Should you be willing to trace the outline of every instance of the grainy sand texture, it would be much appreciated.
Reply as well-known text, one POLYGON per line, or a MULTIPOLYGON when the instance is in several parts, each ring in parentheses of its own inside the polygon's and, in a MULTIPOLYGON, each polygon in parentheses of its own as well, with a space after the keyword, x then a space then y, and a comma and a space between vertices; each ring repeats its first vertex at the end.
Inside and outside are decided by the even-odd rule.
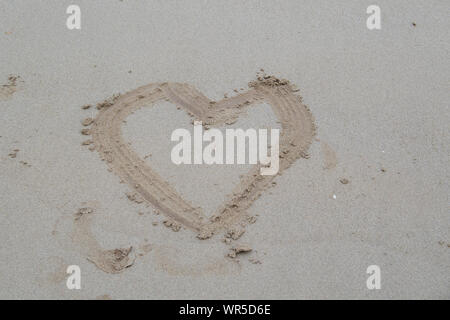
POLYGON ((366 25, 368 3, 360 1, 76 1, 81 10, 81 30, 66 28, 68 2, 52 0, 38 2, 21 0, 0 2, 0 299, 419 299, 450 299, 449 131, 450 113, 449 3, 445 1, 377 1, 381 11, 381 30, 369 30, 366 25), (203 130, 279 128, 279 172, 275 175, 261 175, 261 165, 173 164, 171 133, 180 127, 192 131, 194 121, 202 121, 203 130), (81 289, 69 290, 66 285, 68 265, 81 269, 81 289), (377 265, 381 273, 381 289, 367 289, 367 267, 377 265))

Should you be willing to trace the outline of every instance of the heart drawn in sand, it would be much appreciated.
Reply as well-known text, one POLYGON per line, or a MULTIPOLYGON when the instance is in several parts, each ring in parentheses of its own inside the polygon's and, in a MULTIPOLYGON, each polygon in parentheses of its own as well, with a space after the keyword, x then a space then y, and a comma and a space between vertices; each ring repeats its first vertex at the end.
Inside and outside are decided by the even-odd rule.
POLYGON ((249 83, 249 91, 215 102, 210 100, 190 85, 177 83, 158 83, 146 85, 119 96, 107 103, 99 104, 100 111, 94 120, 90 132, 95 148, 113 171, 137 193, 145 200, 171 219, 195 231, 199 239, 206 239, 219 230, 228 228, 245 220, 246 211, 271 183, 275 176, 260 175, 260 164, 254 165, 250 171, 242 177, 239 183, 225 202, 214 214, 211 218, 207 218, 200 208, 195 207, 179 194, 142 159, 123 139, 121 129, 122 124, 129 114, 144 106, 150 106, 161 100, 169 101, 184 110, 191 116, 209 127, 233 123, 244 109, 256 103, 265 102, 269 104, 281 124, 280 145, 280 165, 278 174, 280 174, 300 157, 306 157, 306 152, 315 134, 315 128, 313 118, 308 108, 302 103, 302 99, 287 80, 280 80, 272 76, 263 76, 249 83))

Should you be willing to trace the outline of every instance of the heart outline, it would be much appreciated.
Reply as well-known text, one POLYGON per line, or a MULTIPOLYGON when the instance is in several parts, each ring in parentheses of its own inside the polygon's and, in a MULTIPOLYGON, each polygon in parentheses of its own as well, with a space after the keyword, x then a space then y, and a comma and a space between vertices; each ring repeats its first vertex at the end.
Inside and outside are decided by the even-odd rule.
POLYGON ((172 219, 197 232, 198 238, 203 239, 209 238, 218 230, 229 227, 242 220, 246 211, 270 184, 276 176, 264 176, 260 174, 260 164, 254 165, 249 172, 242 177, 240 182, 212 217, 208 219, 203 213, 201 208, 196 208, 187 201, 146 163, 122 138, 121 123, 133 112, 144 106, 151 106, 161 100, 169 101, 185 110, 190 116, 208 126, 215 125, 228 124, 235 121, 245 108, 262 101, 269 104, 281 124, 280 141, 280 163, 278 175, 280 174, 300 157, 307 157, 306 153, 315 134, 315 126, 313 117, 310 111, 302 102, 302 97, 294 93, 298 91, 286 80, 280 80, 272 76, 266 76, 249 83, 249 90, 232 97, 217 101, 212 101, 189 84, 177 83, 156 83, 143 86, 119 96, 109 103, 103 105, 93 122, 90 132, 95 148, 113 171, 146 201, 172 219))

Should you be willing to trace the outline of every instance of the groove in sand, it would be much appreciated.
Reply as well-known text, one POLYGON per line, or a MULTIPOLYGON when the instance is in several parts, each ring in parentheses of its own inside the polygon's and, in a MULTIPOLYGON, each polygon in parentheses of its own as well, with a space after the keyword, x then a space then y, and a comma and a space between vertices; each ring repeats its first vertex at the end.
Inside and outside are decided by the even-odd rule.
POLYGON ((103 104, 91 127, 90 132, 95 148, 111 169, 116 174, 146 201, 170 218, 195 231, 200 239, 208 238, 217 231, 242 221, 246 211, 252 204, 271 183, 275 176, 260 176, 260 164, 256 165, 244 176, 223 205, 208 219, 200 208, 196 208, 179 194, 142 159, 123 139, 121 129, 122 124, 129 114, 144 106, 150 106, 160 100, 169 101, 185 110, 188 114, 208 127, 233 123, 242 111, 256 102, 266 102, 270 104, 281 125, 280 146, 280 166, 278 174, 280 174, 300 157, 304 157, 315 134, 314 120, 308 108, 303 104, 300 96, 296 95, 292 85, 287 80, 280 80, 272 76, 263 76, 249 83, 249 90, 236 96, 215 102, 210 100, 190 85, 177 83, 157 83, 144 86, 114 98, 110 103, 103 104))

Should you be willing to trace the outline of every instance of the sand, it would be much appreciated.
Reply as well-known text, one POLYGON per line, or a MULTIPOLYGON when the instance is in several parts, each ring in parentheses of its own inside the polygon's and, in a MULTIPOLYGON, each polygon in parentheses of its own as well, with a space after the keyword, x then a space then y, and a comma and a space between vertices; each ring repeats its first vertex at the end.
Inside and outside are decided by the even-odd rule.
POLYGON ((281 3, 190 1, 188 7, 173 2, 79 1, 82 12, 82 30, 68 30, 65 26, 65 4, 55 0, 37 4, 26 1, 0 3, 0 160, 0 298, 90 299, 257 298, 263 299, 450 298, 450 218, 448 213, 449 177, 449 84, 448 5, 445 1, 381 1, 382 30, 370 31, 365 27, 366 5, 357 0, 338 5, 333 1, 285 1, 281 3), (251 165, 174 165, 170 160, 172 130, 192 127, 192 119, 213 119, 210 128, 278 128, 298 140, 281 163, 280 175, 263 179, 247 201, 240 196, 254 177, 251 165), (82 290, 68 290, 65 283, 68 265, 80 265, 82 290), (252 82, 262 67, 265 74, 290 81, 285 89, 252 82), (366 289, 367 266, 380 265, 382 289, 366 289), (284 97, 300 113, 291 118, 283 116, 276 102, 284 97), (219 215, 220 224, 211 223, 228 203, 233 209, 228 217, 219 215), (227 106, 226 117, 204 113, 212 104, 214 111, 227 106), (156 175, 162 191, 176 197, 166 197, 149 186, 156 175), (137 178, 141 188, 134 183, 137 173, 152 170, 150 179, 137 178), (110 121, 110 110, 117 110, 120 120, 110 121), (174 207, 178 205, 193 210, 192 216, 174 207), (130 172, 120 156, 132 159, 130 172), (105 152, 110 146, 114 150, 110 159, 105 152), (203 241, 196 236, 207 228, 203 241), (131 101, 129 109, 122 103, 131 101))
MULTIPOLYGON (((278 151, 281 162, 279 175, 300 157, 306 158, 307 151, 315 134, 315 127, 311 113, 303 103, 300 96, 293 94, 294 90, 287 80, 280 80, 272 76, 262 74, 249 84, 250 90, 230 98, 226 98, 218 102, 210 100, 189 85, 173 83, 150 84, 119 96, 106 105, 101 105, 99 113, 95 119, 87 118, 81 123, 85 126, 93 124, 90 130, 93 140, 86 140, 81 144, 86 145, 93 143, 100 156, 121 179, 127 183, 135 193, 127 196, 130 200, 141 203, 137 196, 161 211, 169 218, 197 232, 197 237, 202 240, 209 238, 217 231, 230 228, 235 224, 244 224, 247 220, 246 211, 271 184, 276 175, 261 175, 261 164, 256 165, 246 174, 241 176, 241 180, 228 197, 227 201, 208 219, 201 208, 197 208, 180 195, 161 177, 145 163, 123 139, 121 126, 130 113, 134 112, 145 106, 152 105, 158 101, 165 100, 182 108, 197 121, 202 121, 203 126, 216 126, 235 123, 240 113, 257 102, 268 101, 282 126, 282 132, 278 151)), ((175 226, 171 222, 169 226, 175 226)))

